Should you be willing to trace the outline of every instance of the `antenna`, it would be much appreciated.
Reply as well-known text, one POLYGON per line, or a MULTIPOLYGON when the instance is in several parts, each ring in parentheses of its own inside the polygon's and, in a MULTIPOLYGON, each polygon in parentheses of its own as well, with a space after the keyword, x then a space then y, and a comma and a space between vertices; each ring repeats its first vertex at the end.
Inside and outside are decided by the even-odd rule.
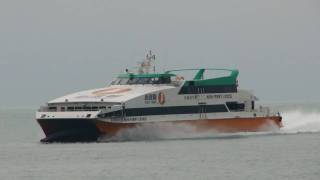
POLYGON ((146 56, 146 57, 143 61, 139 63, 140 65, 138 72, 138 73, 143 74, 145 73, 146 74, 150 73, 150 71, 153 64, 153 72, 155 73, 156 70, 155 65, 155 55, 152 54, 151 49, 146 56))

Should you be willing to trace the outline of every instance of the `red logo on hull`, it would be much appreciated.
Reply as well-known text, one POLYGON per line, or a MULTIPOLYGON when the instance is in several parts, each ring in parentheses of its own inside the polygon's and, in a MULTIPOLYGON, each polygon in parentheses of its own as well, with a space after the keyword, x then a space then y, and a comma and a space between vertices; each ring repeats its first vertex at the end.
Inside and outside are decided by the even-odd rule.
POLYGON ((165 102, 165 96, 163 92, 160 92, 158 96, 158 101, 162 106, 165 102))

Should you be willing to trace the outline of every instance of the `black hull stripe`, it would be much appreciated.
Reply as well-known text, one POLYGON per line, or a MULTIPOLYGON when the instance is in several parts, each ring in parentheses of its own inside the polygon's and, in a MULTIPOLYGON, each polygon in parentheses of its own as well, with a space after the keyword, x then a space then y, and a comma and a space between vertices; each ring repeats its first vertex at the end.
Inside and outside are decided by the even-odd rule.
POLYGON ((194 94, 211 93, 236 93, 237 91, 237 85, 232 85, 208 86, 193 86, 187 85, 189 86, 183 86, 180 91, 179 94, 194 94))
POLYGON ((120 110, 108 113, 99 115, 99 117, 103 118, 106 117, 120 117, 124 115, 128 117, 133 116, 139 116, 158 115, 162 115, 183 114, 188 114, 207 113, 211 113, 228 112, 228 111, 225 106, 226 105, 221 104, 219 105, 207 105, 187 106, 182 106, 164 107, 160 107, 140 108, 130 108, 122 110, 120 110))

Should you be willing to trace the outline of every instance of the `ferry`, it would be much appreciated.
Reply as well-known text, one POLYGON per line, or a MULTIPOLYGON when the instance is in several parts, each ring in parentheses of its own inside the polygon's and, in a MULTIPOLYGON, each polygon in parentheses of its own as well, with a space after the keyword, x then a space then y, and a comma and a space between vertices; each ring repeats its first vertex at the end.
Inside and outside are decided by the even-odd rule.
POLYGON ((220 132, 224 133, 270 131, 279 130, 282 126, 282 118, 280 113, 272 113, 268 107, 256 106, 257 97, 250 91, 238 88, 238 80, 239 71, 235 69, 223 69, 207 68, 170 70, 162 73, 156 73, 155 68, 155 55, 149 52, 136 71, 131 71, 127 69, 106 87, 78 92, 61 97, 48 102, 36 112, 36 119, 46 136, 40 141, 45 143, 54 142, 86 142, 97 141, 102 137, 107 138, 111 138, 122 132, 132 128, 137 128, 146 125, 168 124, 173 125, 184 125, 190 127, 196 132, 220 132), (183 74, 194 74, 188 79, 183 74))

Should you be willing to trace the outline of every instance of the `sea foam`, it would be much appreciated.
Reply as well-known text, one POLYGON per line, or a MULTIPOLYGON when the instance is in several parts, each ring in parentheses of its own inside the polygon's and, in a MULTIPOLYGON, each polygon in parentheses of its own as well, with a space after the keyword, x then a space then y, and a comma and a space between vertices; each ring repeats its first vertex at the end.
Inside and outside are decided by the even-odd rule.
POLYGON ((291 111, 287 111, 282 114, 283 118, 283 124, 284 126, 281 131, 291 133, 310 132, 320 132, 320 112, 315 112, 317 111, 311 112, 307 112, 300 110, 293 110, 291 111))
POLYGON ((211 131, 201 132, 197 131, 194 127, 184 124, 163 123, 151 124, 146 124, 138 126, 134 128, 127 129, 119 132, 116 136, 109 138, 103 137, 99 140, 104 141, 137 141, 173 139, 186 139, 219 138, 239 138, 251 136, 276 135, 286 134, 305 133, 311 133, 320 132, 320 112, 305 112, 301 110, 289 110, 281 114, 283 118, 283 127, 279 130, 275 129, 271 131, 265 132, 250 132, 228 133, 219 133, 215 131, 211 131))

